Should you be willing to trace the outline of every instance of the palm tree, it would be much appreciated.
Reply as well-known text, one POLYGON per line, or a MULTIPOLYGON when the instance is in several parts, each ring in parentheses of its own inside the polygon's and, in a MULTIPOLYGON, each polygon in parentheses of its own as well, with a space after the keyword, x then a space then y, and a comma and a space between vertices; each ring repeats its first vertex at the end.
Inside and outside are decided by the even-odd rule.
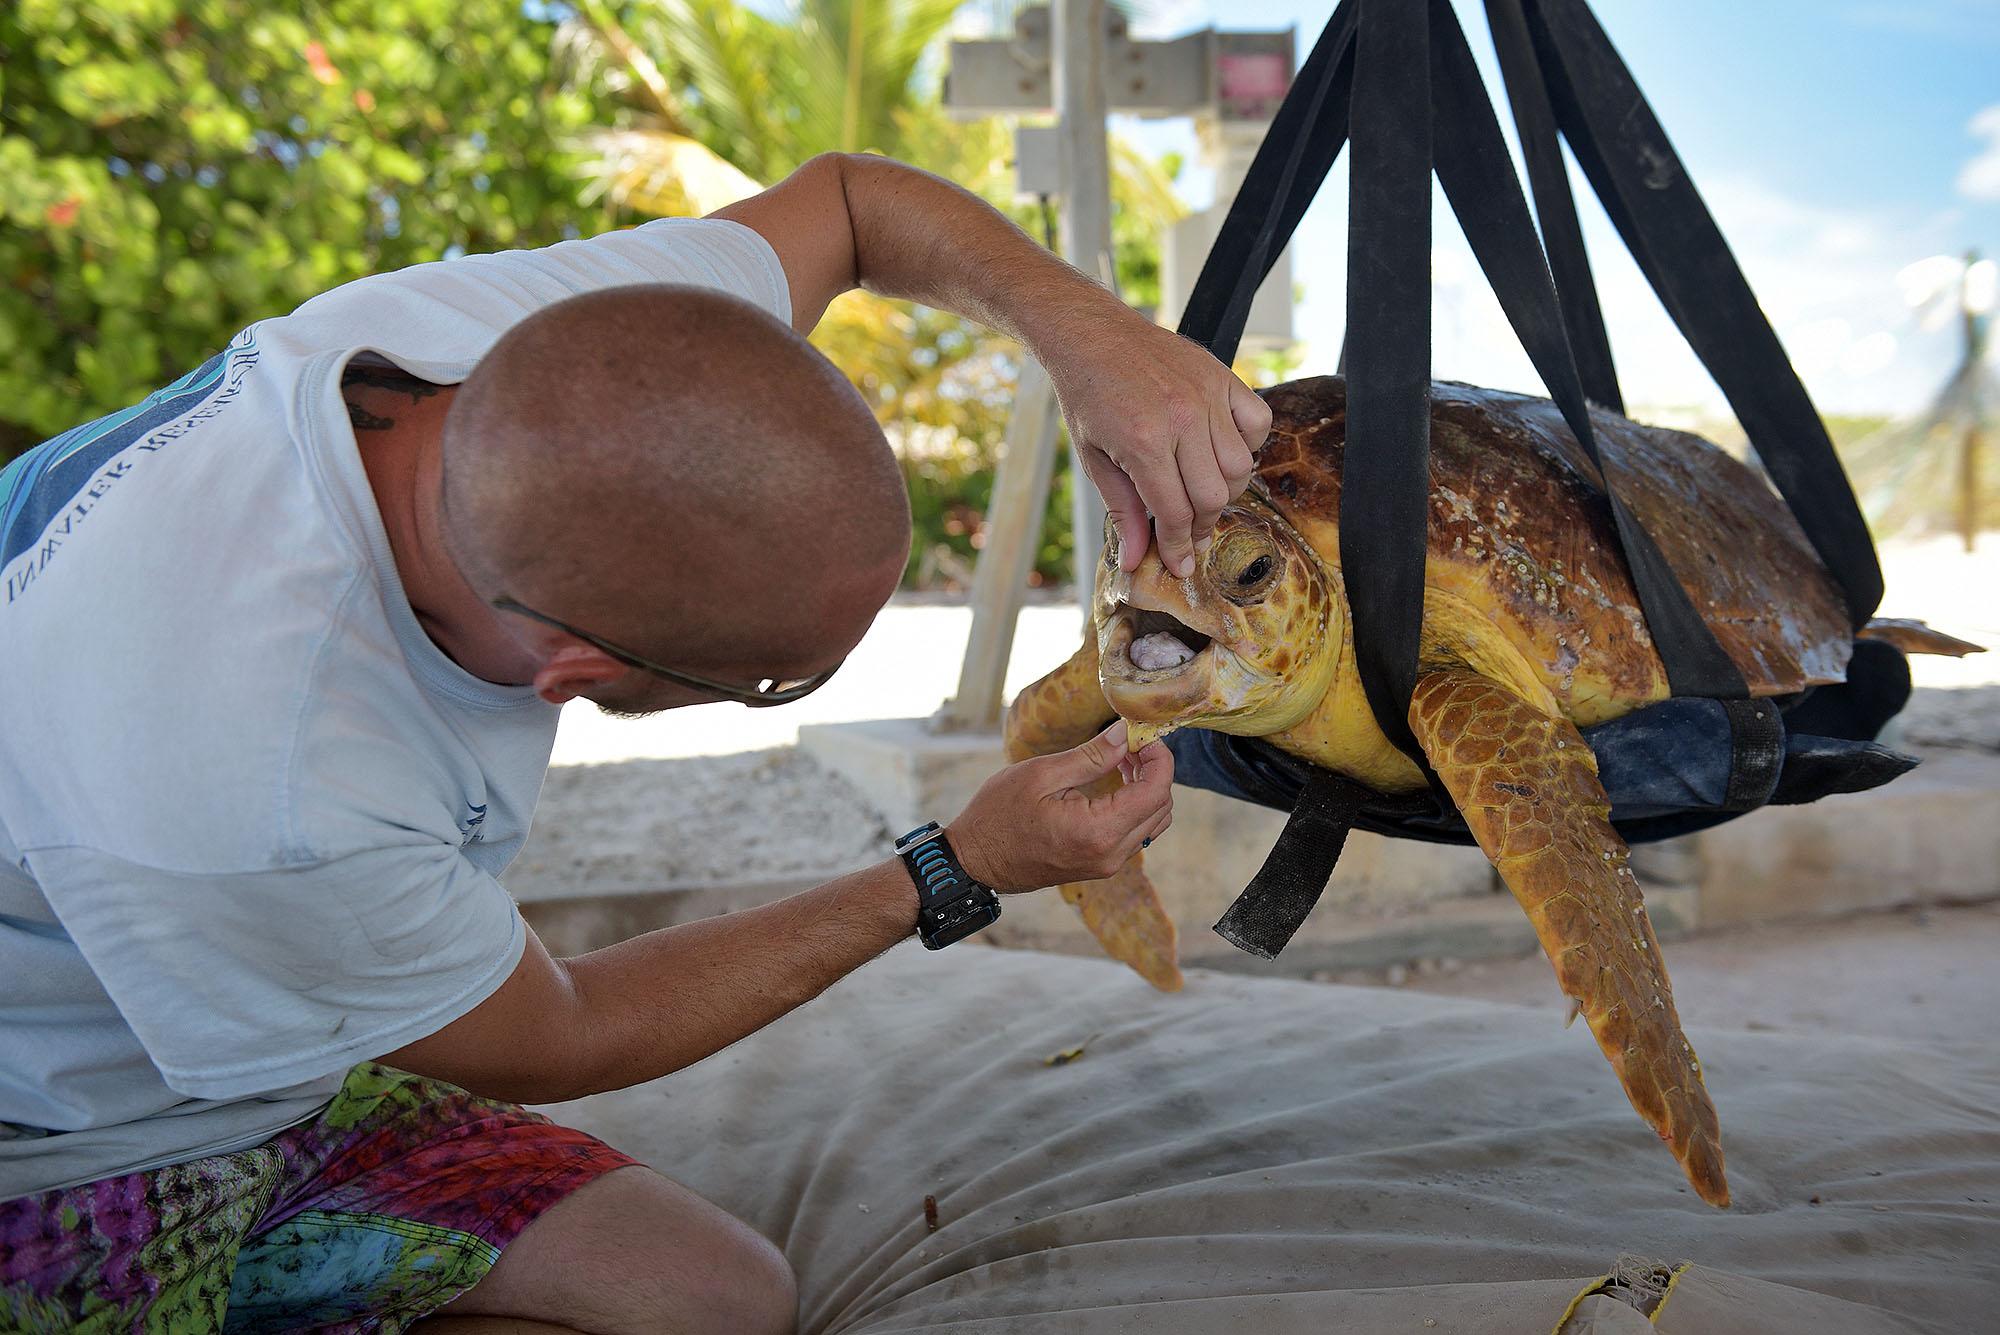
POLYGON ((1906 267, 1897 277, 1925 329, 1955 322, 1961 333, 1961 358, 1923 415, 1890 424, 1847 447, 1846 461, 1874 527, 1881 533, 1957 527, 1965 550, 1973 551, 1978 531, 2000 524, 2000 459, 1981 448, 2000 407, 2000 381, 1992 367, 1990 329, 2000 278, 1995 263, 1970 252, 1965 257, 1935 256, 1906 267))

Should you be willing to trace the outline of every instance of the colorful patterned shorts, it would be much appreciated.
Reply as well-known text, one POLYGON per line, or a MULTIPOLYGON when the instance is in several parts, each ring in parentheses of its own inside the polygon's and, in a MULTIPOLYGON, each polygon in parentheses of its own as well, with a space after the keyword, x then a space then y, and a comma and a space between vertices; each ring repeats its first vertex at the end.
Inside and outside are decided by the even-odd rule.
POLYGON ((0 1203, 0 1332, 87 1331, 178 1335, 220 1331, 399 1332, 474 1285, 490 1271, 503 1249, 546 1209, 595 1177, 635 1162, 598 1141, 513 1105, 482 1099, 449 1085, 370 1064, 354 1068, 327 1109, 255 1148, 0 1203))

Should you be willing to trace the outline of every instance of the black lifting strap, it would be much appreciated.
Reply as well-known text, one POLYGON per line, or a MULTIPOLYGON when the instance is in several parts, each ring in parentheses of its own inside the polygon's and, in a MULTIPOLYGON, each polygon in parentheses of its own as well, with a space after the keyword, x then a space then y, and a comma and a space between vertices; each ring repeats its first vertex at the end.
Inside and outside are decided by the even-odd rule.
POLYGON ((1367 788, 1332 771, 1314 767, 1281 834, 1257 875, 1213 929, 1236 947, 1266 959, 1275 959, 1300 927, 1324 891, 1362 805, 1372 794, 1367 788))
POLYGON ((1715 224, 1637 84, 1582 0, 1528 0, 1524 11, 1559 127, 1630 252, 1696 355, 1721 388, 1771 477, 1821 559, 1843 591, 1855 630, 1866 624, 1881 600, 1882 579, 1872 540, 1823 424, 1715 224))
POLYGON ((1623 414, 1623 400, 1547 92, 1522 11, 1522 0, 1486 0, 1485 8, 1520 141, 1548 259, 1584 392, 1590 401, 1623 414))
POLYGON ((1461 227, 1515 332, 1574 435, 1598 471, 1645 620, 1676 696, 1747 697, 1747 686, 1647 531, 1625 504, 1599 448, 1549 272, 1492 107, 1483 94, 1472 52, 1446 0, 1429 0, 1433 20, 1432 81, 1437 173, 1461 227))
POLYGON ((1348 250, 1346 427, 1339 520, 1341 566, 1360 676, 1375 719, 1388 738, 1420 765, 1425 762, 1406 720, 1416 677, 1422 623, 1429 501, 1431 288, 1430 284, 1432 137, 1429 8, 1420 0, 1360 0, 1350 118, 1352 138, 1348 250))

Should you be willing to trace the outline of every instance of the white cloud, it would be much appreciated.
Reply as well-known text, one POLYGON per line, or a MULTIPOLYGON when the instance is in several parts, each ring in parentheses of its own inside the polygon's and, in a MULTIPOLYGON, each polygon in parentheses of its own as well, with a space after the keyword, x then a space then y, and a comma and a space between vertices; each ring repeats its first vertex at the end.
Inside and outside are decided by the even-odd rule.
MULTIPOLYGON (((1704 196, 1757 297, 1817 404, 1826 412, 1914 411, 1930 398, 1956 353, 1949 334, 1918 330, 1897 286, 1897 273, 1913 258, 1950 247, 1956 232, 1938 219, 1888 207, 1822 205, 1792 197, 1755 178, 1724 173, 1704 182, 1704 196)), ((1719 391, 1681 336, 1581 182, 1576 183, 1591 260, 1626 400, 1637 408, 1682 407, 1708 413, 1727 411, 1719 391)), ((1536 379, 1470 258, 1461 268, 1437 264, 1435 338, 1438 375, 1533 391, 1536 379)), ((1444 213, 1438 220, 1440 251, 1465 247, 1444 213)))
POLYGON ((1898 350, 1898 339, 1889 331, 1877 331, 1855 339, 1843 353, 1840 368, 1841 372, 1849 376, 1866 377, 1886 370, 1895 360, 1898 350))
POLYGON ((2000 104, 1993 104, 1976 113, 1968 123, 1967 133, 1987 140, 1986 147, 1965 163, 1956 180, 1956 186, 1960 194, 1972 199, 1984 201, 2000 201, 2000 104))

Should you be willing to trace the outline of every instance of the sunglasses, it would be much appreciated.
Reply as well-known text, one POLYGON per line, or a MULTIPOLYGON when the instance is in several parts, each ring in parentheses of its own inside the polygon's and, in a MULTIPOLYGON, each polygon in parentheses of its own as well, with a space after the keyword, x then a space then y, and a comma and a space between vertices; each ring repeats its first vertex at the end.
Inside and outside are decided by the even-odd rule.
POLYGON ((599 650, 620 663, 677 685, 697 690, 752 707, 768 707, 795 701, 817 690, 838 671, 841 663, 809 677, 792 679, 766 678, 751 688, 728 684, 667 667, 630 652, 575 626, 526 606, 508 597, 492 599, 491 606, 526 617, 567 633, 599 650))

